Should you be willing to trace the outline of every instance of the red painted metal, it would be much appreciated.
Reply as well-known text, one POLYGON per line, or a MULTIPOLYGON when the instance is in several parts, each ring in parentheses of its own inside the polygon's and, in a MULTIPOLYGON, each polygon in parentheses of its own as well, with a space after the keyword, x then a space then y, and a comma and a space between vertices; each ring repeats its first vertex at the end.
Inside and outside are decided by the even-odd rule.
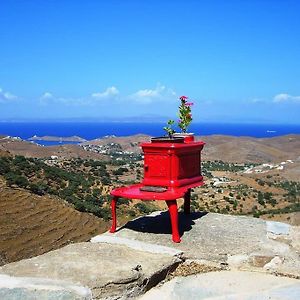
POLYGON ((122 187, 112 190, 111 194, 113 197, 111 204, 112 214, 112 225, 110 231, 113 234, 116 230, 117 223, 116 214, 116 203, 119 197, 132 199, 149 200, 154 200, 165 201, 168 206, 169 210, 172 230, 172 240, 177 243, 180 243, 180 238, 178 226, 178 215, 177 204, 176 199, 184 197, 184 212, 188 214, 190 211, 190 202, 191 188, 203 185, 203 180, 183 187, 175 188, 170 187, 167 191, 161 193, 153 192, 141 191, 140 187, 144 186, 141 184, 137 184, 130 186, 126 187, 122 187))
POLYGON ((144 154, 144 178, 142 182, 145 185, 175 187, 184 186, 196 182, 202 181, 204 179, 201 175, 201 151, 205 143, 203 142, 192 142, 188 143, 145 143, 141 144, 144 154))
POLYGON ((141 146, 144 152, 144 178, 143 183, 114 189, 111 193, 113 197, 111 204, 112 216, 112 224, 110 232, 114 233, 117 227, 116 208, 116 203, 120 197, 132 199, 166 201, 169 210, 172 232, 172 240, 177 243, 181 241, 178 226, 178 212, 176 199, 184 197, 184 213, 189 215, 190 211, 191 188, 203 185, 203 178, 201 174, 201 151, 205 143, 203 142, 194 142, 189 139, 182 143, 143 143, 141 146), (140 188, 147 185, 154 186, 162 186, 167 187, 167 191, 161 192, 140 191, 140 188))
POLYGON ((175 133, 174 136, 177 137, 183 137, 184 139, 184 143, 189 143, 194 142, 194 134, 190 133, 175 133))
POLYGON ((168 206, 171 222, 172 234, 172 238, 173 242, 178 243, 181 241, 178 226, 178 215, 177 202, 176 200, 172 200, 170 201, 166 201, 166 202, 168 206))
POLYGON ((117 188, 111 191, 111 195, 117 197, 121 197, 130 199, 151 200, 167 201, 177 199, 183 197, 188 190, 195 187, 200 186, 204 184, 203 181, 201 181, 183 187, 177 188, 168 188, 168 190, 160 193, 156 192, 141 191, 140 188, 141 187, 145 185, 141 184, 135 184, 130 186, 117 188))
POLYGON ((194 142, 194 135, 188 135, 184 137, 184 141, 185 143, 189 143, 194 142))
POLYGON ((110 231, 112 233, 114 233, 116 230, 117 225, 116 212, 116 205, 118 198, 119 197, 114 196, 111 202, 112 218, 112 225, 110 231))

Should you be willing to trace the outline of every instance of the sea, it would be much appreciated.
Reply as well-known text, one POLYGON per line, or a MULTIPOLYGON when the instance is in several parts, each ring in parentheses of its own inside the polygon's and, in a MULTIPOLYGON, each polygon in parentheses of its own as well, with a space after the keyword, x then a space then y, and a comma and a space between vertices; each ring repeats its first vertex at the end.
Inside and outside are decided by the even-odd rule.
MULTIPOLYGON (((14 122, 0 122, 0 135, 7 135, 17 137, 26 140, 33 136, 54 136, 61 137, 78 136, 88 140, 114 135, 117 136, 128 136, 136 134, 145 134, 153 136, 162 136, 166 133, 163 130, 164 123, 148 123, 126 122, 108 122, 104 123, 98 122, 14 122)), ((217 134, 237 136, 247 136, 260 138, 280 136, 290 134, 300 134, 300 124, 296 125, 270 124, 233 124, 211 123, 194 123, 189 127, 189 132, 192 132, 196 135, 210 135, 217 134)), ((34 141, 39 144, 47 146, 48 145, 66 144, 76 142, 46 141, 34 141)))

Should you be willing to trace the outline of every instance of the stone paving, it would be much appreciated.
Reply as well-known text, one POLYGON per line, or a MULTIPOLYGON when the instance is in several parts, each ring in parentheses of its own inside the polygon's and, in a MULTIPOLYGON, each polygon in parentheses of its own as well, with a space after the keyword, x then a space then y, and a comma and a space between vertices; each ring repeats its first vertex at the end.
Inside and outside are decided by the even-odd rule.
POLYGON ((169 299, 176 300, 197 300, 201 299, 228 300, 251 300, 255 299, 264 300, 270 299, 277 300, 295 300, 300 299, 300 281, 295 279, 277 277, 273 275, 260 273, 235 271, 222 271, 220 272, 213 272, 186 277, 177 277, 161 286, 154 288, 138 299, 141 300, 151 300, 156 299, 165 300, 169 299))
POLYGON ((270 272, 275 272, 293 277, 300 277, 300 227, 277 222, 269 221, 250 217, 226 215, 211 213, 206 214, 194 213, 187 215, 179 214, 180 230, 182 237, 182 242, 178 244, 173 243, 171 239, 171 231, 169 217, 167 212, 156 212, 148 216, 142 217, 127 223, 124 227, 120 228, 115 234, 105 233, 105 235, 113 236, 160 245, 164 245, 170 247, 183 251, 186 258, 190 259, 194 259, 217 263, 221 265, 227 265, 231 269, 256 270, 270 272))
POLYGON ((155 254, 148 251, 140 251, 123 245, 104 243, 90 243, 88 242, 69 245, 63 248, 29 259, 24 260, 14 263, 8 264, 0 268, 0 274, 11 276, 6 278, 6 285, 0 285, 0 299, 24 299, 17 296, 20 295, 28 295, 32 292, 36 298, 27 298, 31 299, 63 299, 101 299, 106 298, 117 299, 121 297, 124 299, 137 296, 158 283, 165 277, 167 273, 174 269, 181 261, 180 257, 175 256, 166 252, 161 253, 157 250, 155 254), (91 293, 85 293, 83 297, 81 292, 87 290, 91 293), (17 277, 20 282, 15 282, 17 277), (66 285, 65 289, 61 288, 66 285), (7 288, 9 285, 12 289, 7 288), (31 281, 33 277, 35 281, 31 281), (73 286, 77 288, 70 288, 73 286))
POLYGON ((249 217, 224 215, 211 213, 207 214, 193 213, 188 216, 180 214, 180 231, 182 235, 182 242, 178 244, 172 242, 169 215, 165 212, 158 212, 137 219, 128 223, 114 234, 107 233, 94 237, 91 242, 72 244, 36 257, 5 265, 0 268, 0 299, 10 300, 16 299, 128 299, 156 297, 163 299, 294 299, 300 299, 300 228, 277 222, 271 222, 249 217), (206 270, 206 274, 190 275, 187 262, 193 262, 193 271, 206 270), (179 265, 184 266, 184 278, 180 272, 175 272, 177 277, 168 276, 179 265), (227 271, 208 272, 220 269, 227 271))

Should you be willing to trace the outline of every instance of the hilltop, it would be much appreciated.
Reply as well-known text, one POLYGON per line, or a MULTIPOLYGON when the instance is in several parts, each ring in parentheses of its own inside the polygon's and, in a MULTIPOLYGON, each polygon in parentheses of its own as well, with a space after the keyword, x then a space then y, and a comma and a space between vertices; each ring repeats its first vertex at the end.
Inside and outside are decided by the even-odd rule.
POLYGON ((173 243, 171 239, 171 231, 168 212, 156 212, 134 220, 121 227, 115 234, 105 233, 92 238, 90 242, 72 244, 31 259, 27 259, 0 267, 0 295, 4 299, 19 299, 21 294, 25 299, 80 299, 84 300, 103 299, 210 299, 278 299, 282 300, 299 299, 300 291, 300 260, 299 256, 300 244, 300 228, 277 222, 267 221, 247 217, 208 213, 179 214, 180 231, 182 236, 182 243, 173 243))
MULTIPOLYGON (((140 181, 143 175, 143 163, 139 143, 151 139, 146 134, 128 137, 117 137, 111 136, 86 142, 79 145, 68 145, 44 147, 18 138, 4 137, 0 140, 0 171, 2 211, 4 214, 1 222, 6 222, 5 211, 13 211, 24 204, 24 209, 16 210, 17 228, 39 228, 35 221, 43 219, 45 208, 34 204, 38 201, 54 211, 45 217, 52 222, 66 223, 65 232, 50 230, 56 248, 74 241, 82 241, 96 232, 89 228, 104 230, 110 225, 110 202, 109 193, 112 188, 140 181), (77 227, 86 214, 90 217, 91 226, 80 229, 87 234, 81 237, 64 238, 73 226, 77 227), (67 207, 70 224, 56 211, 64 211, 67 207), (33 212, 25 215, 29 218, 23 217, 24 211, 29 207, 33 212)), ((206 211, 227 214, 244 214, 261 218, 279 220, 295 225, 300 225, 300 209, 299 205, 300 195, 300 163, 299 159, 300 135, 289 135, 281 137, 259 139, 247 137, 215 136, 196 137, 206 142, 203 152, 202 172, 205 178, 205 187, 194 189, 191 205, 192 211, 206 211)), ((1 254, 3 262, 7 262, 40 254, 49 250, 47 242, 40 240, 42 250, 32 246, 25 236, 32 233, 32 229, 24 231, 10 228, 7 222, 0 225, 0 235, 4 236, 4 242, 5 255, 1 254), (12 240, 27 240, 30 251, 26 248, 27 243, 19 245, 25 247, 18 257, 13 248, 5 246, 10 244, 9 235, 12 240)), ((118 209, 120 225, 138 216, 166 208, 164 203, 121 199, 118 209)), ((49 235, 45 230, 45 236, 49 235)))

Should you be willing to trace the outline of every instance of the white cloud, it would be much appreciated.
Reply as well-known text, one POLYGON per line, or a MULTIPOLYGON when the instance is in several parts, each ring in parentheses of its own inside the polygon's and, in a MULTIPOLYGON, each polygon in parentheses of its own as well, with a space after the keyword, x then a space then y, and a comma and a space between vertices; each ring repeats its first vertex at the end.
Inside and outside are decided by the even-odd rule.
POLYGON ((13 100, 16 100, 18 97, 15 95, 7 91, 4 91, 1 87, 0 89, 0 102, 5 102, 13 100))
POLYGON ((166 88, 164 85, 158 84, 156 88, 154 89, 146 89, 140 90, 127 97, 140 103, 145 103, 145 104, 153 102, 157 100, 168 100, 173 99, 176 97, 176 93, 171 89, 166 88))
POLYGON ((39 99, 40 102, 38 102, 42 105, 46 105, 50 103, 50 102, 54 102, 56 100, 52 93, 48 92, 46 92, 40 96, 39 99))
POLYGON ((121 95, 118 89, 114 86, 108 87, 104 91, 100 92, 96 92, 79 98, 73 97, 59 97, 54 95, 48 91, 45 92, 39 97, 40 105, 50 105, 61 104, 71 106, 91 106, 106 102, 107 101, 117 101, 119 102, 134 101, 141 104, 146 104, 151 103, 157 101, 171 101, 177 99, 176 93, 171 89, 164 86, 165 85, 158 84, 155 89, 146 89, 140 90, 130 95, 121 95))
POLYGON ((40 96, 39 100, 41 105, 57 104, 72 105, 81 105, 86 104, 84 99, 82 98, 73 98, 57 97, 53 95, 53 94, 49 92, 45 92, 44 94, 40 96))
POLYGON ((300 103, 300 96, 293 96, 286 93, 283 93, 279 94, 275 96, 274 95, 273 102, 278 103, 291 102, 296 103, 300 103))
POLYGON ((53 99, 54 98, 52 94, 50 92, 46 92, 39 98, 42 99, 53 99))
POLYGON ((117 88, 113 86, 112 87, 108 87, 104 92, 100 92, 94 93, 90 96, 93 98, 100 99, 113 98, 119 95, 119 92, 117 88))

